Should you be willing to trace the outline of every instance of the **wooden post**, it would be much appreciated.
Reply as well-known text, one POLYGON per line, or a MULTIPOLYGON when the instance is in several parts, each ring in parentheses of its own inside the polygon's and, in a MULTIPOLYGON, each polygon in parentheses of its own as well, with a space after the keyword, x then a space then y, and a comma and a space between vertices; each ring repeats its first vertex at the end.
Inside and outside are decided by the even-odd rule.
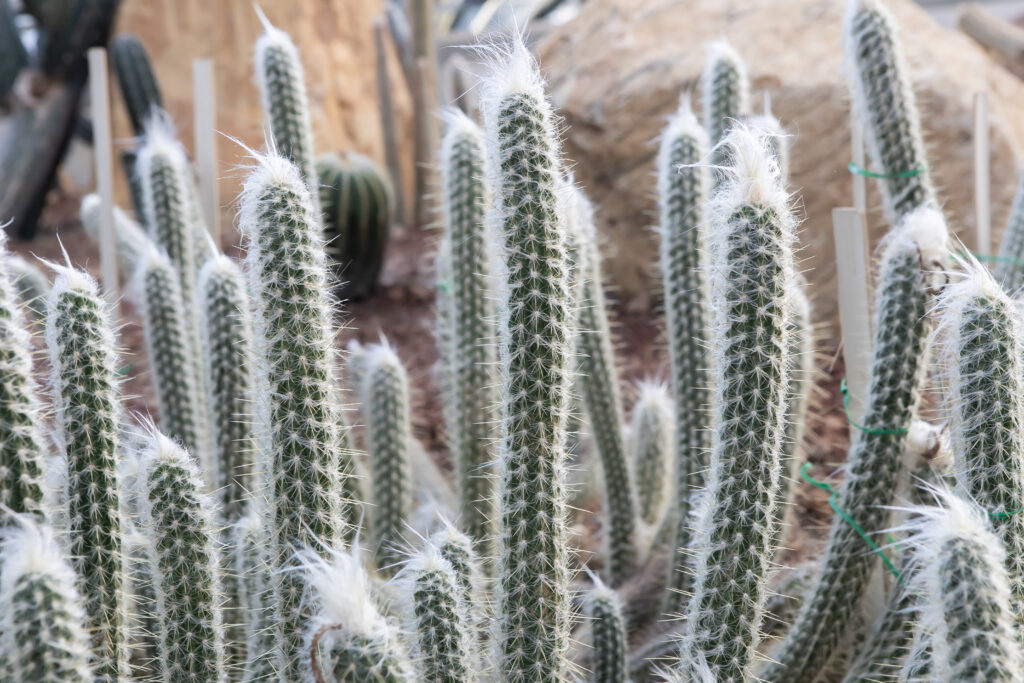
MULTIPOLYGON (((849 412, 851 418, 858 421, 862 420, 870 376, 872 328, 869 300, 870 293, 866 231, 863 214, 853 208, 834 208, 833 213, 833 223, 838 281, 838 298, 846 371, 846 382, 850 397, 849 412)), ((856 430, 851 429, 851 440, 856 439, 856 430)))
POLYGON ((436 189, 432 183, 433 173, 435 165, 434 158, 437 148, 437 112, 434 106, 435 85, 432 78, 434 72, 426 57, 418 57, 415 64, 417 76, 414 89, 414 108, 416 120, 414 122, 416 155, 415 181, 414 214, 413 219, 417 228, 427 227, 430 215, 428 193, 436 189))
MULTIPOLYGON (((851 128, 851 162, 859 169, 866 169, 864 137, 864 130, 860 119, 855 110, 851 110, 850 122, 851 128)), ((854 208, 866 216, 867 205, 866 194, 866 177, 859 173, 852 173, 853 193, 854 208)))
POLYGON ((395 221, 402 225, 407 225, 408 217, 406 213, 404 185, 396 137, 397 133, 391 91, 391 84, 388 71, 386 44, 388 30, 386 19, 378 16, 373 22, 378 99, 386 164, 394 192, 395 210, 395 221))
POLYGON ((93 144, 96 166, 97 189, 100 199, 100 255, 103 293, 111 308, 112 313, 116 316, 119 298, 117 259, 114 230, 113 169, 108 78, 106 50, 100 46, 88 49, 90 97, 93 133, 93 144))
POLYGON ((978 254, 983 257, 991 254, 991 224, 990 201, 990 155, 987 92, 975 93, 974 102, 975 200, 977 231, 976 249, 978 254))
POLYGON ((220 209, 218 183, 216 124, 213 68, 212 59, 196 59, 193 63, 194 146, 200 198, 202 211, 214 244, 220 247, 220 209))

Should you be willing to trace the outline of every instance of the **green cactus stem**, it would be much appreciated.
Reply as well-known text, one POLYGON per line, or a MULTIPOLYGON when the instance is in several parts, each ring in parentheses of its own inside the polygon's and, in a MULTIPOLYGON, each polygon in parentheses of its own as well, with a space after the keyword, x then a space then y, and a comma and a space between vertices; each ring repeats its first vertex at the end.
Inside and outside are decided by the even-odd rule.
POLYGON ((636 475, 639 512, 646 525, 654 526, 659 523, 668 504, 672 470, 671 454, 674 446, 673 423, 675 409, 667 387, 659 383, 645 382, 639 386, 639 397, 633 409, 631 436, 631 447, 636 475))
POLYGON ((995 262, 992 267, 993 273, 997 281, 1001 283, 1004 289, 1013 295, 1017 295, 1024 284, 1024 173, 1021 174, 995 262))
POLYGON ((627 646, 626 630, 618 594, 606 586, 598 579, 595 585, 585 597, 585 611, 590 620, 593 654, 593 668, 591 680, 597 683, 627 683, 629 670, 626 656, 627 646))
MULTIPOLYGON (((142 227, 122 210, 114 206, 114 231, 119 270, 128 276, 135 272, 140 254, 148 250, 153 242, 142 227)), ((100 214, 101 200, 97 194, 88 194, 82 200, 80 214, 83 227, 92 240, 98 244, 100 240, 100 214)))

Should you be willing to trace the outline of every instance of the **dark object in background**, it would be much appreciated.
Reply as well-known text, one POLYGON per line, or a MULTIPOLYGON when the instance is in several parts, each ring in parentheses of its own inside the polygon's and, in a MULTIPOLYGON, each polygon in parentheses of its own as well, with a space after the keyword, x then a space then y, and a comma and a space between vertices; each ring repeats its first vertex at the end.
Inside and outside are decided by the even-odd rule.
POLYGON ((342 157, 335 155, 326 155, 316 162, 319 185, 320 202, 324 217, 324 229, 328 253, 336 280, 336 292, 341 299, 360 300, 371 296, 376 290, 389 235, 392 209, 392 191, 386 175, 373 161, 359 154, 349 153, 342 157))
POLYGON ((162 96, 147 53, 140 39, 135 34, 122 34, 113 39, 110 48, 111 60, 115 70, 124 102, 130 118, 133 130, 137 136, 141 136, 144 132, 146 122, 154 108, 163 110, 162 96))

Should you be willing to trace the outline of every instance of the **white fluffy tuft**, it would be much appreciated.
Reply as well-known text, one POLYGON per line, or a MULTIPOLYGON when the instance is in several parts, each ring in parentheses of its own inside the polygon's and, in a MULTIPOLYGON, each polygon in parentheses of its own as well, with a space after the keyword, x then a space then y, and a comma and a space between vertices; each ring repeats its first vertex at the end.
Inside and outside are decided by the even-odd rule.
POLYGON ((944 216, 938 208, 931 206, 922 206, 907 214, 885 237, 880 246, 882 253, 882 262, 887 261, 890 255, 898 253, 912 246, 916 247, 921 253, 921 260, 925 267, 941 264, 948 252, 949 235, 944 216))
POLYGON ((780 181, 780 169, 771 149, 768 132, 738 122, 732 127, 724 140, 720 144, 728 149, 729 165, 722 168, 724 179, 708 207, 709 219, 712 224, 725 222, 734 211, 744 205, 758 205, 776 210, 780 215, 789 216, 788 196, 780 181))
POLYGON ((365 568, 359 551, 354 549, 348 552, 331 550, 329 559, 325 559, 315 552, 307 551, 299 553, 296 559, 308 582, 315 593, 320 610, 314 630, 330 625, 348 635, 370 638, 388 638, 390 627, 378 609, 374 599, 371 579, 365 568))
POLYGON ((522 36, 518 33, 514 33, 509 41, 495 42, 479 48, 488 68, 487 74, 482 81, 483 91, 482 96, 486 120, 496 120, 497 116, 496 108, 500 107, 505 98, 514 94, 523 93, 541 102, 545 101, 544 81, 540 75, 537 62, 526 46, 522 36))

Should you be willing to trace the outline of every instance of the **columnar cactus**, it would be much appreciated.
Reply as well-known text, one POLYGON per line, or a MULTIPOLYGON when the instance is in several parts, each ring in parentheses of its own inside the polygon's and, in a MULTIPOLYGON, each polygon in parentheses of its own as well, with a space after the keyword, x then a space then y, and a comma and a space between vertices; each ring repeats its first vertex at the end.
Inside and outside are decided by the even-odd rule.
MULTIPOLYGON (((844 482, 837 504, 865 533, 878 534, 891 526, 889 508, 900 477, 907 431, 917 408, 926 357, 928 291, 934 271, 942 268, 947 233, 943 217, 936 209, 926 207, 907 215, 887 238, 876 284, 873 359, 864 419, 859 423, 863 431, 847 458, 844 482)), ((814 586, 786 639, 774 655, 777 661, 759 675, 771 683, 807 683, 839 649, 864 596, 873 571, 881 571, 881 559, 868 548, 858 529, 839 516, 833 522, 824 559, 814 586)), ((878 545, 886 543, 884 537, 878 536, 878 545)))
POLYGON ((45 683, 91 683, 94 679, 90 666, 89 636, 84 627, 85 615, 76 588, 77 578, 49 528, 22 519, 4 530, 0 556, 0 660, 6 680, 45 683))
POLYGON ((266 531, 259 511, 250 505, 248 511, 233 524, 231 548, 234 558, 234 572, 239 588, 239 603, 242 608, 245 634, 245 660, 241 680, 247 683, 272 679, 275 669, 274 655, 275 639, 272 618, 273 609, 269 604, 271 597, 271 578, 265 550, 266 531))
POLYGON ((688 551, 692 530, 691 509, 694 493, 702 488, 707 468, 710 443, 709 417, 707 411, 710 399, 706 342, 708 335, 706 276, 706 241, 703 208, 711 184, 707 168, 699 164, 708 152, 707 134, 691 110, 688 96, 684 96, 678 112, 671 118, 663 134, 658 159, 660 266, 664 285, 667 332, 671 362, 671 382, 675 405, 675 490, 670 514, 675 523, 673 547, 678 549, 668 566, 670 572, 664 610, 667 615, 682 611, 691 580, 688 551))
POLYGON ((255 75, 276 152, 293 163, 298 169, 304 183, 312 190, 311 203, 319 211, 319 197, 315 190, 319 182, 315 165, 312 128, 302 62, 297 48, 288 34, 271 25, 263 14, 258 12, 265 31, 255 44, 255 75))
POLYGON ((447 130, 442 142, 440 162, 441 204, 445 233, 442 258, 449 266, 446 307, 440 314, 450 340, 446 350, 450 391, 445 394, 451 416, 448 432, 456 462, 462 524, 469 535, 483 543, 494 535, 494 471, 497 396, 494 377, 497 360, 493 307, 484 223, 487 195, 485 180, 483 133, 472 120, 460 112, 450 114, 447 130))
POLYGON ((471 607, 465 600, 459 577, 453 567, 443 556, 439 548, 429 542, 424 547, 409 558, 398 576, 406 632, 411 633, 414 644, 412 655, 423 675, 423 680, 438 683, 456 683, 476 681, 480 673, 478 669, 479 661, 471 607))
MULTIPOLYGON (((152 241, 143 228, 116 205, 114 211, 114 231, 119 270, 127 276, 135 272, 139 255, 148 249, 152 241)), ((100 218, 101 198, 96 194, 88 194, 81 201, 80 216, 84 229, 94 242, 100 242, 100 218)))
POLYGON ((19 302, 33 322, 41 322, 45 317, 46 301, 50 288, 50 282, 46 275, 37 267, 18 255, 10 254, 8 264, 19 302))
POLYGON ((864 681, 891 680, 903 666, 914 637, 914 607, 918 598, 918 592, 898 581, 890 590, 886 605, 883 612, 872 626, 867 641, 843 678, 844 683, 858 683, 864 681))
POLYGON ((724 141, 731 164, 709 209, 712 326, 713 444, 706 496, 698 510, 693 541, 695 580, 681 652, 682 673, 694 680, 749 681, 759 634, 765 590, 773 553, 786 417, 786 399, 790 368, 790 291, 795 283, 792 249, 794 234, 793 220, 767 139, 738 124, 724 141))
POLYGON ((191 681, 218 682, 226 680, 221 609, 220 571, 211 499, 202 492, 203 486, 194 460, 183 448, 162 434, 155 431, 141 456, 141 470, 138 485, 143 526, 152 543, 152 568, 160 635, 159 671, 164 683, 191 681))
POLYGON ((790 376, 790 386, 787 396, 787 426, 784 447, 783 476, 780 485, 779 501, 784 522, 779 531, 780 539, 788 527, 797 524, 793 512, 794 483, 799 479, 799 469, 802 463, 800 456, 809 401, 814 382, 814 333, 809 300, 804 290, 806 283, 800 278, 800 283, 790 291, 790 300, 792 331, 790 338, 790 352, 793 364, 790 376))
POLYGON ((593 654, 593 667, 591 679, 596 683, 627 683, 629 671, 626 656, 627 646, 626 631, 619 596, 598 579, 594 587, 585 597, 585 611, 590 620, 593 654))
POLYGON ((948 375, 948 406, 950 413, 955 476, 962 490, 993 516, 992 526, 1006 548, 1007 572, 1014 601, 1019 604, 1024 597, 1024 516, 1018 513, 1024 505, 1024 398, 1024 331, 1014 304, 983 267, 969 262, 965 279, 946 287, 940 302, 943 362, 948 375))
POLYGON ((704 71, 701 78, 703 113, 703 124, 712 145, 716 145, 722 141, 733 125, 749 114, 750 106, 750 84, 745 63, 731 46, 726 41, 718 41, 708 44, 704 71))
POLYGON ((407 655, 394 629, 379 612, 374 600, 371 581, 362 565, 362 559, 354 552, 336 553, 329 561, 311 552, 299 555, 307 576, 306 581, 315 593, 318 610, 307 626, 304 652, 308 657, 314 680, 355 681, 370 683, 404 683, 417 680, 407 655))
POLYGON ((880 0, 849 0, 844 30, 844 47, 853 104, 864 127, 869 152, 876 161, 884 178, 881 185, 888 215, 894 222, 920 206, 935 203, 935 193, 925 155, 917 105, 895 22, 880 0))
POLYGON ((52 372, 52 387, 58 440, 66 460, 70 555, 81 581, 86 617, 85 625, 92 638, 97 677, 114 681, 127 674, 128 654, 120 498, 116 466, 119 412, 115 344, 109 313, 95 281, 84 272, 56 266, 57 276, 48 299, 46 338, 52 372))
POLYGON ((481 564, 472 539, 458 529, 446 519, 442 519, 442 528, 430 537, 430 543, 438 548, 441 557, 450 564, 454 571, 463 602, 467 605, 474 625, 479 627, 488 607, 481 564))
POLYGON ((671 456, 674 445, 673 434, 674 405, 666 387, 660 384, 647 382, 640 385, 639 397, 633 411, 631 433, 631 448, 636 476, 639 512, 645 523, 652 526, 658 523, 668 503, 672 469, 671 456))
POLYGON ((1007 292, 1016 295, 1024 284, 1024 173, 1021 173, 1017 188, 1000 245, 996 262, 992 269, 996 279, 1007 292))
POLYGON ((376 538, 378 565, 387 572, 401 559, 402 534, 410 514, 411 488, 410 456, 411 438, 408 381, 405 370, 394 350, 385 343, 369 347, 364 354, 365 369, 359 394, 366 423, 366 438, 367 452, 372 465, 373 495, 373 526, 376 538))
POLYGON ((11 270, 7 262, 10 256, 6 249, 6 237, 0 234, 0 504, 7 509, 0 511, 5 519, 7 511, 19 513, 42 513, 42 473, 45 450, 45 443, 41 430, 41 411, 32 374, 31 341, 25 326, 24 314, 19 305, 17 291, 12 281, 11 270))
POLYGON ((296 167, 281 156, 262 157, 244 185, 239 224, 247 246, 247 278, 253 298, 256 356, 262 360, 256 375, 255 434, 266 462, 258 463, 264 473, 272 549, 269 562, 274 578, 279 671, 287 679, 301 678, 302 638, 307 613, 303 604, 304 585, 296 572, 288 571, 294 552, 305 547, 328 548, 339 542, 352 522, 341 479, 350 477, 349 454, 342 449, 342 432, 334 370, 331 297, 327 284, 326 259, 318 220, 307 188, 296 167))
POLYGON ((558 680, 563 674, 569 633, 568 570, 565 475, 565 429, 571 361, 568 352, 571 336, 569 267, 565 247, 564 223, 558 194, 561 170, 551 111, 535 64, 521 41, 510 47, 510 59, 496 65, 487 84, 485 115, 492 188, 496 196, 494 218, 506 280, 499 293, 499 330, 502 397, 499 454, 501 477, 501 528, 497 603, 501 615, 498 666, 508 681, 558 680))
POLYGON ((1015 603, 1006 570, 1007 552, 997 535, 993 532, 984 512, 972 504, 949 493, 943 493, 939 495, 941 507, 918 508, 919 518, 914 524, 918 532, 909 540, 915 551, 915 582, 921 593, 920 621, 931 642, 931 681, 946 683, 969 681, 992 683, 1020 682, 1022 653, 1016 633, 1017 629, 1015 603))
POLYGON ((198 399, 200 388, 191 351, 191 335, 181 293, 179 278, 170 262, 154 245, 139 254, 132 289, 141 313, 148 357, 152 367, 161 429, 187 448, 195 450, 203 443, 204 433, 203 417, 198 399))
POLYGON ((583 299, 579 304, 577 350, 579 357, 580 384, 591 428, 601 460, 605 483, 605 502, 607 507, 608 531, 609 576, 613 585, 619 584, 632 574, 638 553, 635 545, 636 505, 631 470, 627 462, 623 432, 624 422, 618 373, 615 360, 610 327, 605 307, 600 259, 592 207, 580 190, 574 187, 569 190, 570 221, 578 232, 583 299))

